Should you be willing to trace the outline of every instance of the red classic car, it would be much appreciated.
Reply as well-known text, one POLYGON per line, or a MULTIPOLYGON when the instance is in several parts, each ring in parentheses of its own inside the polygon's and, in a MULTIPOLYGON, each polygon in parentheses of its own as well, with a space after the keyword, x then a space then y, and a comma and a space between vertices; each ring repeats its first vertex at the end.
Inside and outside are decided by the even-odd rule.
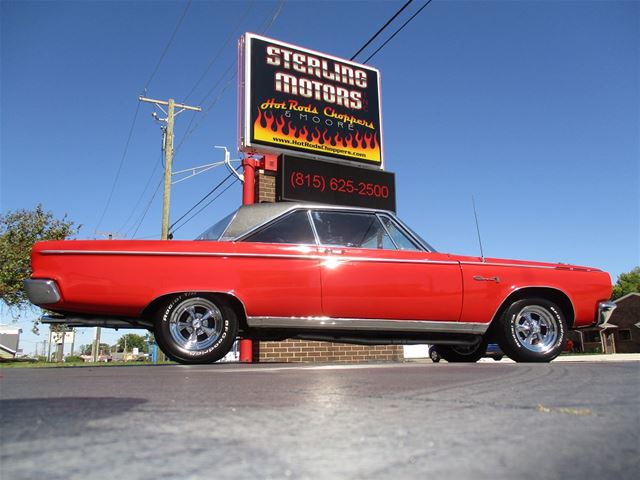
POLYGON ((183 363, 210 363, 225 356, 237 336, 261 340, 294 338, 365 344, 437 344, 439 354, 448 361, 477 361, 485 352, 487 343, 498 343, 503 352, 516 361, 547 362, 563 351, 568 330, 605 322, 616 305, 608 301, 612 288, 609 275, 599 269, 569 265, 460 256, 437 252, 389 211, 292 203, 275 203, 243 206, 202 234, 196 241, 54 241, 35 244, 32 254, 33 276, 24 283, 31 302, 58 314, 42 317, 45 323, 64 323, 71 326, 100 326, 116 328, 143 328, 153 331, 160 347, 171 358, 183 363))

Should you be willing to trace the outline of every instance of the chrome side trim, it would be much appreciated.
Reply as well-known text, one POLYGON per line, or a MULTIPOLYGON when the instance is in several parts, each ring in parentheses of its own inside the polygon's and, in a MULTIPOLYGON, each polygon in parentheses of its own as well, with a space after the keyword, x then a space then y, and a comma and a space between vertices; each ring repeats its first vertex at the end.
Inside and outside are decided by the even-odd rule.
POLYGON ((320 261, 330 258, 335 258, 343 262, 395 263, 408 264, 454 265, 459 265, 458 261, 448 261, 442 260, 434 261, 426 259, 415 260, 403 259, 373 258, 364 257, 344 256, 341 255, 333 257, 325 255, 278 254, 229 253, 219 252, 168 252, 158 251, 94 250, 43 250, 39 253, 46 255, 118 255, 131 256, 135 255, 146 256, 176 256, 199 257, 226 257, 249 258, 292 259, 316 260, 320 261))
POLYGON ((598 303, 598 313, 596 321, 594 324, 596 326, 600 326, 607 323, 613 312, 617 308, 617 304, 611 301, 606 301, 598 303))
POLYGON ((460 265, 471 265, 492 266, 507 267, 526 268, 549 269, 556 269, 556 266, 536 265, 525 265, 504 263, 480 262, 476 262, 462 261, 460 265))
POLYGON ((175 256, 198 257, 228 257, 251 258, 313 259, 325 258, 318 255, 279 254, 262 254, 240 253, 208 252, 187 252, 143 251, 115 250, 43 250, 39 253, 46 255, 115 255, 132 256, 136 255, 145 256, 175 256))
POLYGON ((362 330, 382 332, 386 331, 446 333, 484 334, 489 327, 489 323, 469 323, 445 321, 388 320, 384 319, 363 319, 320 317, 247 317, 247 324, 253 328, 290 328, 332 330, 362 330))
POLYGON ((25 279, 23 284, 28 297, 31 302, 36 305, 48 305, 57 303, 61 300, 61 296, 59 290, 55 281, 48 279, 25 279))

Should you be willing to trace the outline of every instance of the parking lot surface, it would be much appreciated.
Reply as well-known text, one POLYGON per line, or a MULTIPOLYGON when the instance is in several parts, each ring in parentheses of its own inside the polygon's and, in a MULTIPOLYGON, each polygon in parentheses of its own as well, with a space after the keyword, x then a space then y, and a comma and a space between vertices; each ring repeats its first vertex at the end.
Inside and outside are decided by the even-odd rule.
POLYGON ((534 364, 488 362, 476 364, 431 363, 303 366, 272 365, 142 366, 30 369, 0 369, 0 475, 3 479, 170 478, 364 478, 582 479, 586 478, 635 479, 640 468, 640 362, 597 362, 534 364))

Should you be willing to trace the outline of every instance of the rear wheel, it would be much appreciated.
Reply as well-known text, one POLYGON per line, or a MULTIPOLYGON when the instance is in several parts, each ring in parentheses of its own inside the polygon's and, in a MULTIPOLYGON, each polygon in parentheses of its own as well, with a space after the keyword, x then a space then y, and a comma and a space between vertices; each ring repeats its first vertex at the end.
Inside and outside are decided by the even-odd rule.
POLYGON ((469 345, 438 345, 437 350, 438 354, 449 363, 460 363, 458 362, 472 363, 476 362, 482 358, 486 351, 487 343, 485 340, 481 340, 477 343, 469 345))
POLYGON ((172 298, 161 306, 156 315, 154 332, 157 342, 164 353, 175 361, 186 364, 193 364, 210 363, 218 360, 225 356, 230 350, 237 334, 238 324, 237 316, 235 312, 226 301, 218 297, 194 292, 187 292, 172 298))
POLYGON ((567 337, 567 325, 564 315, 557 305, 545 299, 539 298, 518 300, 510 305, 501 318, 497 331, 500 347, 509 357, 518 362, 549 362, 558 356, 563 350, 567 337))

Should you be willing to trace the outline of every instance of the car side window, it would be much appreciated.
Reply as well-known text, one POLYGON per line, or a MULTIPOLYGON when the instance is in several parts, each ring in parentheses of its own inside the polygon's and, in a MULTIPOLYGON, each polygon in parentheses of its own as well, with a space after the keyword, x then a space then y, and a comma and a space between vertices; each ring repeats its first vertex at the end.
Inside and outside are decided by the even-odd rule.
POLYGON ((296 211, 249 236, 242 241, 249 242, 276 243, 305 244, 315 244, 315 238, 308 218, 307 211, 296 211))
POLYGON ((422 249, 403 232, 396 224, 392 219, 386 216, 380 216, 381 219, 388 232, 399 249, 402 250, 421 251, 422 249))
POLYGON ((317 211, 312 214, 315 227, 321 244, 326 245, 376 249, 395 250, 396 247, 375 214, 343 212, 317 211))

